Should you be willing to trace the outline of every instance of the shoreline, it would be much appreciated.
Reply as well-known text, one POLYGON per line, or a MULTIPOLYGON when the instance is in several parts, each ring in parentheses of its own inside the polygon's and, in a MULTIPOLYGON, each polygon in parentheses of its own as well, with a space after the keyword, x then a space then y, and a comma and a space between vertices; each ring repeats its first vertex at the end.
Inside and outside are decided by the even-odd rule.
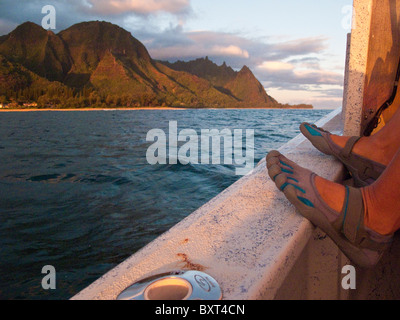
POLYGON ((125 111, 140 110, 257 110, 261 109, 270 110, 319 110, 314 108, 191 108, 157 107, 139 107, 137 108, 78 108, 62 109, 42 108, 44 109, 38 108, 16 109, 0 109, 0 112, 37 112, 44 111, 42 112, 53 111, 58 111, 62 112, 75 111, 122 111, 127 110, 125 111))
POLYGON ((147 107, 149 108, 142 107, 144 108, 141 107, 137 108, 70 108, 66 109, 46 108, 42 108, 12 109, 0 109, 0 112, 35 112, 40 111, 59 111, 63 112, 70 111, 100 111, 133 110, 185 110, 185 108, 178 108, 156 107, 147 107))

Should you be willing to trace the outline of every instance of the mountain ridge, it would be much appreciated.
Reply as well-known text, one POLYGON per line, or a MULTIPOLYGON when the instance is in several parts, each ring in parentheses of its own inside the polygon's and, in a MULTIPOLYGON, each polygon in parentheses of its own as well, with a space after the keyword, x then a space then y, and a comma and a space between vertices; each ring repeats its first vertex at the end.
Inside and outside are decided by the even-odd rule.
POLYGON ((32 22, 25 22, 5 36, 0 37, 0 103, 11 103, 14 107, 36 101, 38 107, 57 108, 110 107, 142 107, 151 106, 182 107, 243 108, 247 107, 276 108, 283 106, 269 96, 249 68, 245 66, 238 72, 225 64, 218 66, 206 57, 187 62, 172 63, 153 60, 145 46, 127 31, 116 25, 102 21, 80 22, 56 34, 51 31, 47 31, 32 22))

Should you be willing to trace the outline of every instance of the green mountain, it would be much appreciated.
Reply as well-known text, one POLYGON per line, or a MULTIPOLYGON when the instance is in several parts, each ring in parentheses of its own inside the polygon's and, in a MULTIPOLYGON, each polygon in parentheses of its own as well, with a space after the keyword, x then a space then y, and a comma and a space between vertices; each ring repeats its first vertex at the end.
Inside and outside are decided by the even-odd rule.
POLYGON ((160 61, 165 65, 175 70, 188 72, 202 78, 206 79, 211 82, 214 86, 219 87, 223 87, 230 81, 234 80, 236 76, 237 72, 236 72, 224 62, 220 67, 207 58, 201 58, 191 61, 186 62, 184 61, 179 61, 172 63, 165 61, 160 61))
POLYGON ((56 35, 53 32, 44 30, 43 28, 31 22, 27 22, 18 27, 4 38, 0 45, 0 53, 10 61, 15 63, 19 63, 31 71, 42 77, 44 77, 51 81, 62 81, 65 75, 71 67, 71 60, 64 42, 56 35))
POLYGON ((153 60, 144 45, 125 30, 108 22, 93 21, 76 24, 56 35, 31 22, 26 22, 7 35, 0 37, 0 98, 4 101, 12 101, 14 105, 31 102, 37 102, 39 107, 65 108, 70 107, 176 106, 193 107, 280 107, 281 105, 268 95, 260 83, 246 66, 238 73, 225 64, 218 66, 206 58, 188 62, 167 63, 153 60))
POLYGON ((178 61, 174 63, 161 62, 170 68, 175 70, 187 72, 207 80, 218 90, 232 97, 238 102, 244 104, 248 107, 266 107, 264 106, 275 107, 280 106, 278 102, 267 94, 265 90, 259 81, 255 77, 248 67, 244 66, 239 72, 234 71, 231 67, 227 66, 225 62, 220 66, 217 65, 211 61, 206 57, 187 62, 182 61, 178 61))

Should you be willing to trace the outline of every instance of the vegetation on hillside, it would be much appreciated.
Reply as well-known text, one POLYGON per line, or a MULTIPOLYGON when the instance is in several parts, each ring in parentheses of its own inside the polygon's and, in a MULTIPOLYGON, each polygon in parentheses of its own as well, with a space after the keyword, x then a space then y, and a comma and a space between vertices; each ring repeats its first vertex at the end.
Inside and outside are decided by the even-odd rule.
POLYGON ((239 73, 225 64, 218 66, 207 58, 188 62, 171 63, 155 61, 151 58, 145 46, 124 29, 107 22, 92 21, 80 23, 56 34, 30 22, 26 22, 7 35, 0 37, 0 104, 6 104, 10 107, 64 108, 109 107, 145 107, 149 106, 182 107, 211 107, 215 108, 234 107, 283 107, 277 101, 268 95, 263 87, 245 65, 239 73))

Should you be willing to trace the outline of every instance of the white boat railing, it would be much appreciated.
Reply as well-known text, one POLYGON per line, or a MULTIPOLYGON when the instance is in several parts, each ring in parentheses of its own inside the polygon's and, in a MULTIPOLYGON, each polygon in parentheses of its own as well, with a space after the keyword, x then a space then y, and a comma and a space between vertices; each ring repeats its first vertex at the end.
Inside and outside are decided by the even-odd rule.
MULTIPOLYGON (((115 299, 126 287, 139 280, 148 276, 179 269, 193 269, 203 271, 212 276, 221 286, 224 299, 267 299, 295 297, 312 298, 323 296, 327 298, 340 298, 343 294, 336 282, 340 280, 341 265, 347 262, 329 239, 314 230, 313 226, 303 218, 278 190, 268 176, 263 159, 254 170, 141 250, 109 272, 77 295, 72 299, 115 299), (326 292, 317 292, 321 287, 326 287, 326 292), (289 277, 295 277, 297 282, 288 281, 289 277)), ((311 168, 319 175, 332 180, 341 179, 342 165, 331 157, 325 156, 313 148, 309 142, 300 135, 279 149, 301 165, 311 168)), ((338 133, 341 127, 341 110, 337 109, 316 124, 338 133)))
MULTIPOLYGON (((165 233, 76 295, 71 299, 115 299, 126 288, 137 281, 152 275, 179 269, 204 271, 217 281, 222 290, 223 300, 266 299, 400 299, 400 242, 397 236, 392 246, 375 268, 368 270, 356 269, 356 289, 347 288, 344 284, 351 263, 327 236, 300 215, 277 188, 268 175, 263 159, 255 169, 165 233)), ((368 55, 370 51, 370 42, 377 37, 371 33, 371 16, 380 21, 386 21, 384 16, 400 1, 366 0, 354 0, 355 23, 348 42, 344 85, 343 108, 334 111, 315 124, 337 134, 359 135, 362 121, 367 115, 362 111, 365 85, 368 79, 368 55)), ((319 153, 303 136, 299 135, 278 150, 300 165, 311 169, 319 175, 333 181, 342 181, 344 172, 343 165, 331 157, 319 153)))

